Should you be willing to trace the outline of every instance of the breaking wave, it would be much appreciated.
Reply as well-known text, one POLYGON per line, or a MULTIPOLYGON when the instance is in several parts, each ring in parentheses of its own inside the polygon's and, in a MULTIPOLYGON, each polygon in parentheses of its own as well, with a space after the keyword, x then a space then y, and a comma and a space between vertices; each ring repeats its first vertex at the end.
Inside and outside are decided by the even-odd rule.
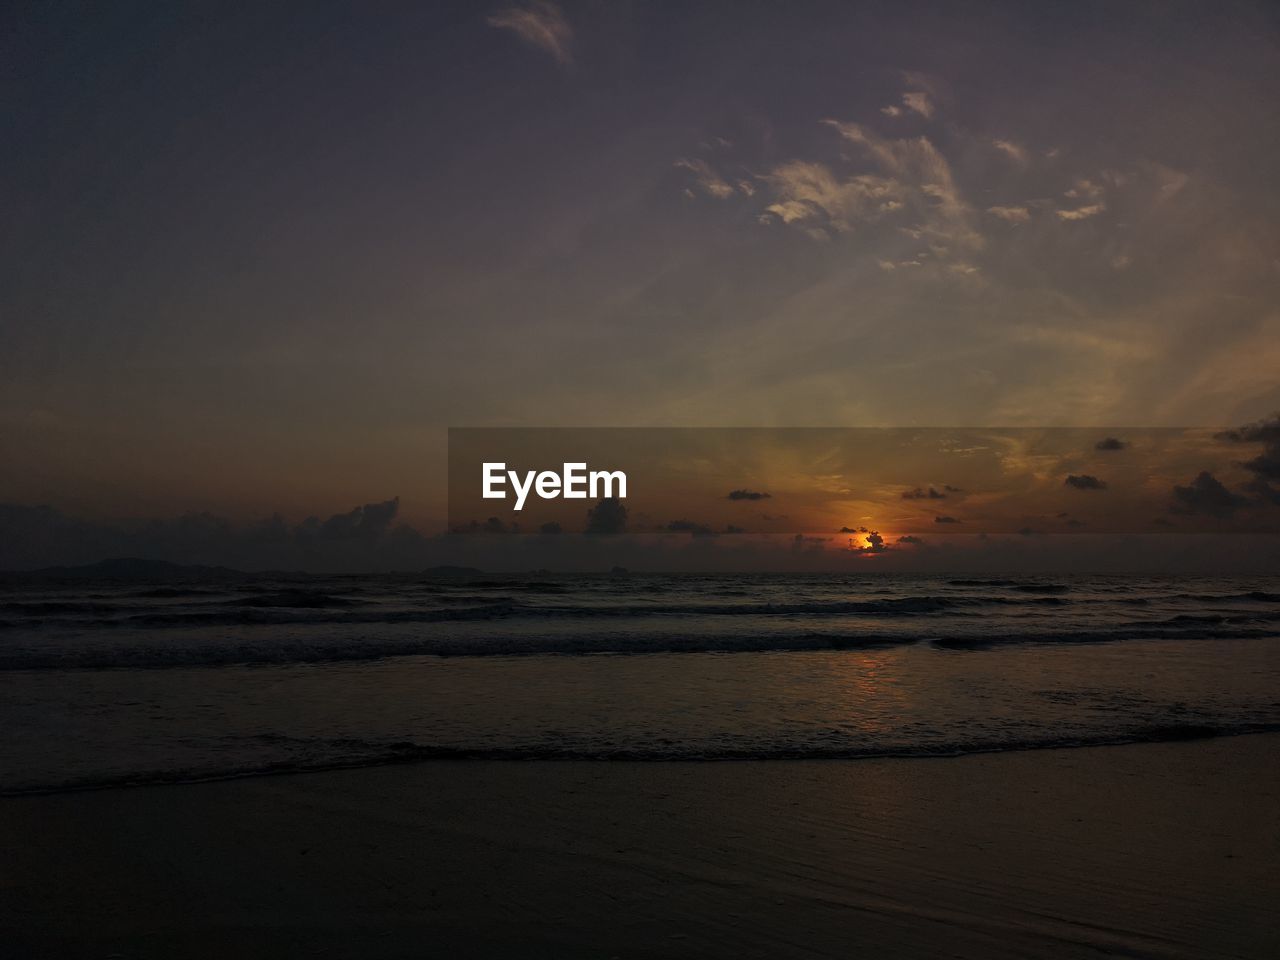
POLYGON ((705 744, 636 746, 567 747, 550 744, 510 747, 474 747, 420 743, 412 741, 369 741, 349 738, 296 740, 313 755, 306 758, 276 760, 238 766, 214 766, 148 771, 116 776, 81 777, 60 782, 0 789, 0 797, 7 797, 114 788, 183 784, 263 776, 320 772, 436 761, 465 762, 624 761, 641 763, 664 762, 844 761, 888 759, 922 759, 1152 743, 1182 742, 1232 736, 1280 732, 1280 723, 1243 722, 1234 724, 1158 724, 1122 731, 1089 734, 998 739, 958 739, 944 742, 861 745, 783 743, 764 745, 709 747, 705 744))

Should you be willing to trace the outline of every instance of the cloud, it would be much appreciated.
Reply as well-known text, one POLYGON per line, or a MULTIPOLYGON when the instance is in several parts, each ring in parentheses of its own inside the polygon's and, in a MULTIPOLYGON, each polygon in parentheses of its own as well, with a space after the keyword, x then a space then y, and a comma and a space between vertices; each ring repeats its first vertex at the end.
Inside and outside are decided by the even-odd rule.
POLYGON ((1027 151, 1021 146, 1011 141, 1003 139, 997 139, 993 141, 993 146, 998 150, 1004 153, 1019 164, 1026 164, 1028 159, 1027 151))
POLYGON ((674 163, 676 167, 688 170, 694 174, 696 184, 705 194, 716 199, 726 199, 734 195, 736 189, 716 172, 711 167, 706 161, 696 158, 691 159, 681 158, 674 163))
POLYGON ((954 517, 945 515, 935 515, 934 520, 935 524, 958 524, 962 522, 954 517))
POLYGON ((516 534, 520 532, 519 524, 513 522, 509 524, 496 517, 489 517, 484 523, 473 520, 469 524, 453 528, 452 532, 456 534, 474 534, 499 535, 516 534))
POLYGON ((758 501, 771 498, 771 494, 767 492, 759 492, 746 489, 734 489, 725 498, 732 501, 758 501))
POLYGON ((763 178, 774 191, 774 201, 765 208, 767 214, 788 225, 813 223, 840 234, 852 231, 858 222, 873 221, 900 208, 905 195, 905 189, 893 179, 869 174, 858 175, 841 181, 823 164, 793 159, 776 167, 763 178))
POLYGON ((573 31, 560 8, 547 0, 533 0, 523 7, 512 6, 486 18, 491 27, 512 31, 523 41, 548 53, 562 66, 568 66, 572 61, 573 31))
POLYGON ((987 213, 1011 224, 1015 225, 1029 222, 1030 216, 1028 208, 1020 206, 994 206, 987 208, 987 213))
POLYGON ((823 551, 823 544, 830 542, 831 537, 823 537, 809 536, 797 533, 791 541, 791 548, 793 552, 820 553, 823 551))
POLYGON ((1106 210, 1106 203, 1097 203, 1070 209, 1059 209, 1054 212, 1062 221, 1078 221, 1090 218, 1106 210))
POLYGON ((1077 475, 1072 474, 1067 476, 1063 484, 1079 490, 1102 490, 1107 488, 1106 482, 1094 476, 1085 474, 1077 475))
POLYGON ((1249 504, 1249 500, 1230 491, 1208 471, 1202 471, 1188 486, 1173 486, 1174 503, 1169 511, 1176 514, 1203 514, 1220 518, 1229 517, 1238 509, 1249 504))
POLYGON ((1243 488, 1246 492, 1256 498, 1259 503, 1263 504, 1280 506, 1280 488, 1274 487, 1265 479, 1259 476, 1246 483, 1243 488))
POLYGON ((666 528, 668 532, 683 533, 688 533, 692 536, 696 537, 705 536, 716 536, 715 531, 707 525, 684 519, 673 520, 668 523, 666 528))
POLYGON ((902 103, 905 108, 918 114, 927 119, 932 117, 935 109, 932 99, 926 91, 907 91, 902 94, 901 99, 902 103))
POLYGON ((1238 464, 1255 475, 1243 488, 1264 504, 1280 504, 1280 489, 1271 486, 1272 481, 1280 481, 1280 412, 1267 419, 1261 420, 1238 429, 1225 431, 1216 435, 1218 439, 1234 443, 1260 443, 1264 445, 1263 451, 1256 457, 1238 464))
POLYGON ((1243 467, 1258 475, 1259 478, 1269 480, 1280 480, 1280 444, 1270 444, 1263 453, 1252 459, 1241 463, 1243 467))
MULTIPOLYGON (((334 515, 316 526, 316 535, 323 539, 376 538, 385 532, 396 515, 399 507, 399 497, 387 501, 359 506, 347 513, 334 515)), ((315 518, 303 523, 311 523, 315 518)))
POLYGON ((878 259, 877 264, 880 269, 887 272, 896 270, 902 268, 922 267, 924 262, 920 259, 894 261, 878 259))
POLYGON ((153 518, 141 521, 97 522, 69 518, 52 508, 0 504, 0 569, 95 562, 110 557, 133 557, 249 569, 374 570, 410 567, 424 555, 425 539, 411 527, 395 522, 399 508, 399 498, 368 503, 324 518, 312 516, 298 523, 289 523, 279 514, 244 526, 207 512, 192 512, 173 518, 153 518))
POLYGON ((1280 411, 1270 417, 1263 419, 1240 428, 1223 431, 1216 435, 1217 439, 1238 443, 1280 443, 1280 411))
POLYGON ((626 530, 627 509, 617 497, 601 499, 593 508, 588 509, 585 533, 595 535, 613 535, 622 533, 626 530))
POLYGON ((881 200, 888 197, 902 206, 876 207, 876 214, 905 209, 919 216, 922 222, 908 234, 932 244, 935 255, 951 252, 950 248, 972 250, 982 247, 982 238, 972 224, 972 211, 962 197, 949 163, 939 150, 927 138, 889 139, 881 137, 856 123, 833 120, 824 120, 844 139, 859 146, 879 170, 871 179, 882 186, 881 200))
POLYGON ((924 544, 925 542, 923 538, 913 535, 905 535, 897 538, 897 543, 902 544, 924 544))
POLYGON ((1102 451, 1118 451, 1126 448, 1129 444, 1124 441, 1110 436, 1098 441, 1095 445, 1095 449, 1102 451))
MULTIPOLYGON (((918 270, 929 279, 974 277, 980 272, 974 254, 986 246, 973 210, 964 199, 949 161, 928 137, 888 138, 855 122, 827 118, 820 122, 834 130, 845 144, 838 161, 791 158, 755 176, 762 202, 758 220, 763 225, 781 224, 796 229, 816 241, 827 242, 889 220, 901 234, 915 242, 915 250, 886 250, 872 261, 883 271, 918 270), (847 144, 857 145, 857 154, 849 151, 847 144)), ((915 108, 932 111, 930 92, 923 87, 909 89, 907 96, 915 108)), ((1020 215, 1011 208, 999 208, 1003 217, 1017 219, 1020 215)), ((884 108, 886 115, 902 115, 903 107, 884 108)), ((729 181, 719 191, 733 188, 729 181)))
POLYGON ((866 545, 854 546, 851 543, 850 549, 857 553, 874 554, 880 554, 888 552, 891 548, 885 541, 884 537, 877 531, 866 531, 864 527, 866 545))
MULTIPOLYGON (((919 89, 904 91, 900 96, 900 105, 892 104, 879 108, 882 114, 889 117, 898 118, 904 116, 907 112, 915 113, 927 119, 931 118, 935 110, 935 106, 928 90, 919 89)), ((908 83, 914 83, 913 77, 908 76, 908 83)), ((915 74, 914 80, 924 79, 915 74)))
POLYGON ((1065 197, 1076 199, 1098 199, 1103 195, 1104 189, 1100 184, 1088 179, 1078 179, 1073 187, 1064 192, 1065 197))
POLYGON ((919 487, 902 492, 901 498, 905 500, 928 499, 938 500, 941 499, 946 499, 947 494, 938 490, 931 486, 926 490, 919 487))

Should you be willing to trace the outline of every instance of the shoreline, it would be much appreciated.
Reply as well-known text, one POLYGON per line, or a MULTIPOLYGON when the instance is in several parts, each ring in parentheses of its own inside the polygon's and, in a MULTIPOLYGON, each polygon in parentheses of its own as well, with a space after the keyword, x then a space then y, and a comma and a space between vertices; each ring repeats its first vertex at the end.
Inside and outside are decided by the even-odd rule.
POLYGON ((0 831, 7 854, 0 887, 4 940, 38 956, 272 956, 310 954, 391 958, 433 951, 452 956, 839 956, 1090 957, 1109 952, 1142 957, 1265 957, 1280 949, 1280 763, 1280 733, 1195 740, 918 758, 718 762, 432 761, 189 783, 0 798, 0 831))
POLYGON ((926 752, 891 751, 862 753, 834 748, 828 752, 782 753, 775 755, 732 754, 710 755, 668 755, 630 751, 595 754, 566 752, 559 754, 536 751, 407 746, 403 752, 396 751, 380 757, 297 765, 168 777, 161 774, 26 788, 0 789, 0 800, 155 787, 175 787, 263 778, 295 776, 434 763, 464 764, 485 763, 539 764, 548 763, 713 764, 778 763, 847 763, 900 760, 959 760, 967 757, 1191 742, 1229 738, 1280 734, 1280 725, 1262 724, 1247 728, 1227 729, 1199 724, 1160 727, 1117 738, 1082 741, 1048 741, 926 752))

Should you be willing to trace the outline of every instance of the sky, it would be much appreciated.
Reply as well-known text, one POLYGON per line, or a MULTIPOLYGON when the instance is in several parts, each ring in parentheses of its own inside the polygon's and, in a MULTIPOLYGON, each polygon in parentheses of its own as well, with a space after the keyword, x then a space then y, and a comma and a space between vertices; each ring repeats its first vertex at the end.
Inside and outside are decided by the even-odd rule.
POLYGON ((1078 428, 493 428, 449 431, 449 527, 454 531, 664 534, 703 536, 818 534, 840 546, 879 552, 883 544, 917 545, 938 535, 1019 534, 1280 533, 1280 417, 1232 431, 1156 428, 1126 430, 1119 436, 1078 428), (600 511, 589 502, 625 494, 625 500, 600 511), (571 482, 565 467, 576 463, 575 499, 562 495, 571 482))
POLYGON ((288 528, 394 502, 394 519, 429 537, 446 528, 446 428, 465 426, 907 426, 1242 427, 1280 411, 1280 110, 1280 12, 1271 4, 602 3, 10 4, 0 25, 4 280, 0 295, 0 503, 29 530, 56 514, 62 545, 0 562, 89 554, 92 537, 65 533, 195 517, 247 529, 277 515, 288 528))

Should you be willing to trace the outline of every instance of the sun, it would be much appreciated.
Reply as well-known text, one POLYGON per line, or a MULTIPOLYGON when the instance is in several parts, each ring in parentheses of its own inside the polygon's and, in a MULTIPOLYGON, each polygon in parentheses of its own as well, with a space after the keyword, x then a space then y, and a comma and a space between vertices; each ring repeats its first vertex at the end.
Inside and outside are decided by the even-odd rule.
POLYGON ((885 532, 869 524, 864 530, 860 529, 856 534, 848 535, 843 551, 865 557, 875 557, 890 551, 890 545, 894 540, 894 535, 885 532))

